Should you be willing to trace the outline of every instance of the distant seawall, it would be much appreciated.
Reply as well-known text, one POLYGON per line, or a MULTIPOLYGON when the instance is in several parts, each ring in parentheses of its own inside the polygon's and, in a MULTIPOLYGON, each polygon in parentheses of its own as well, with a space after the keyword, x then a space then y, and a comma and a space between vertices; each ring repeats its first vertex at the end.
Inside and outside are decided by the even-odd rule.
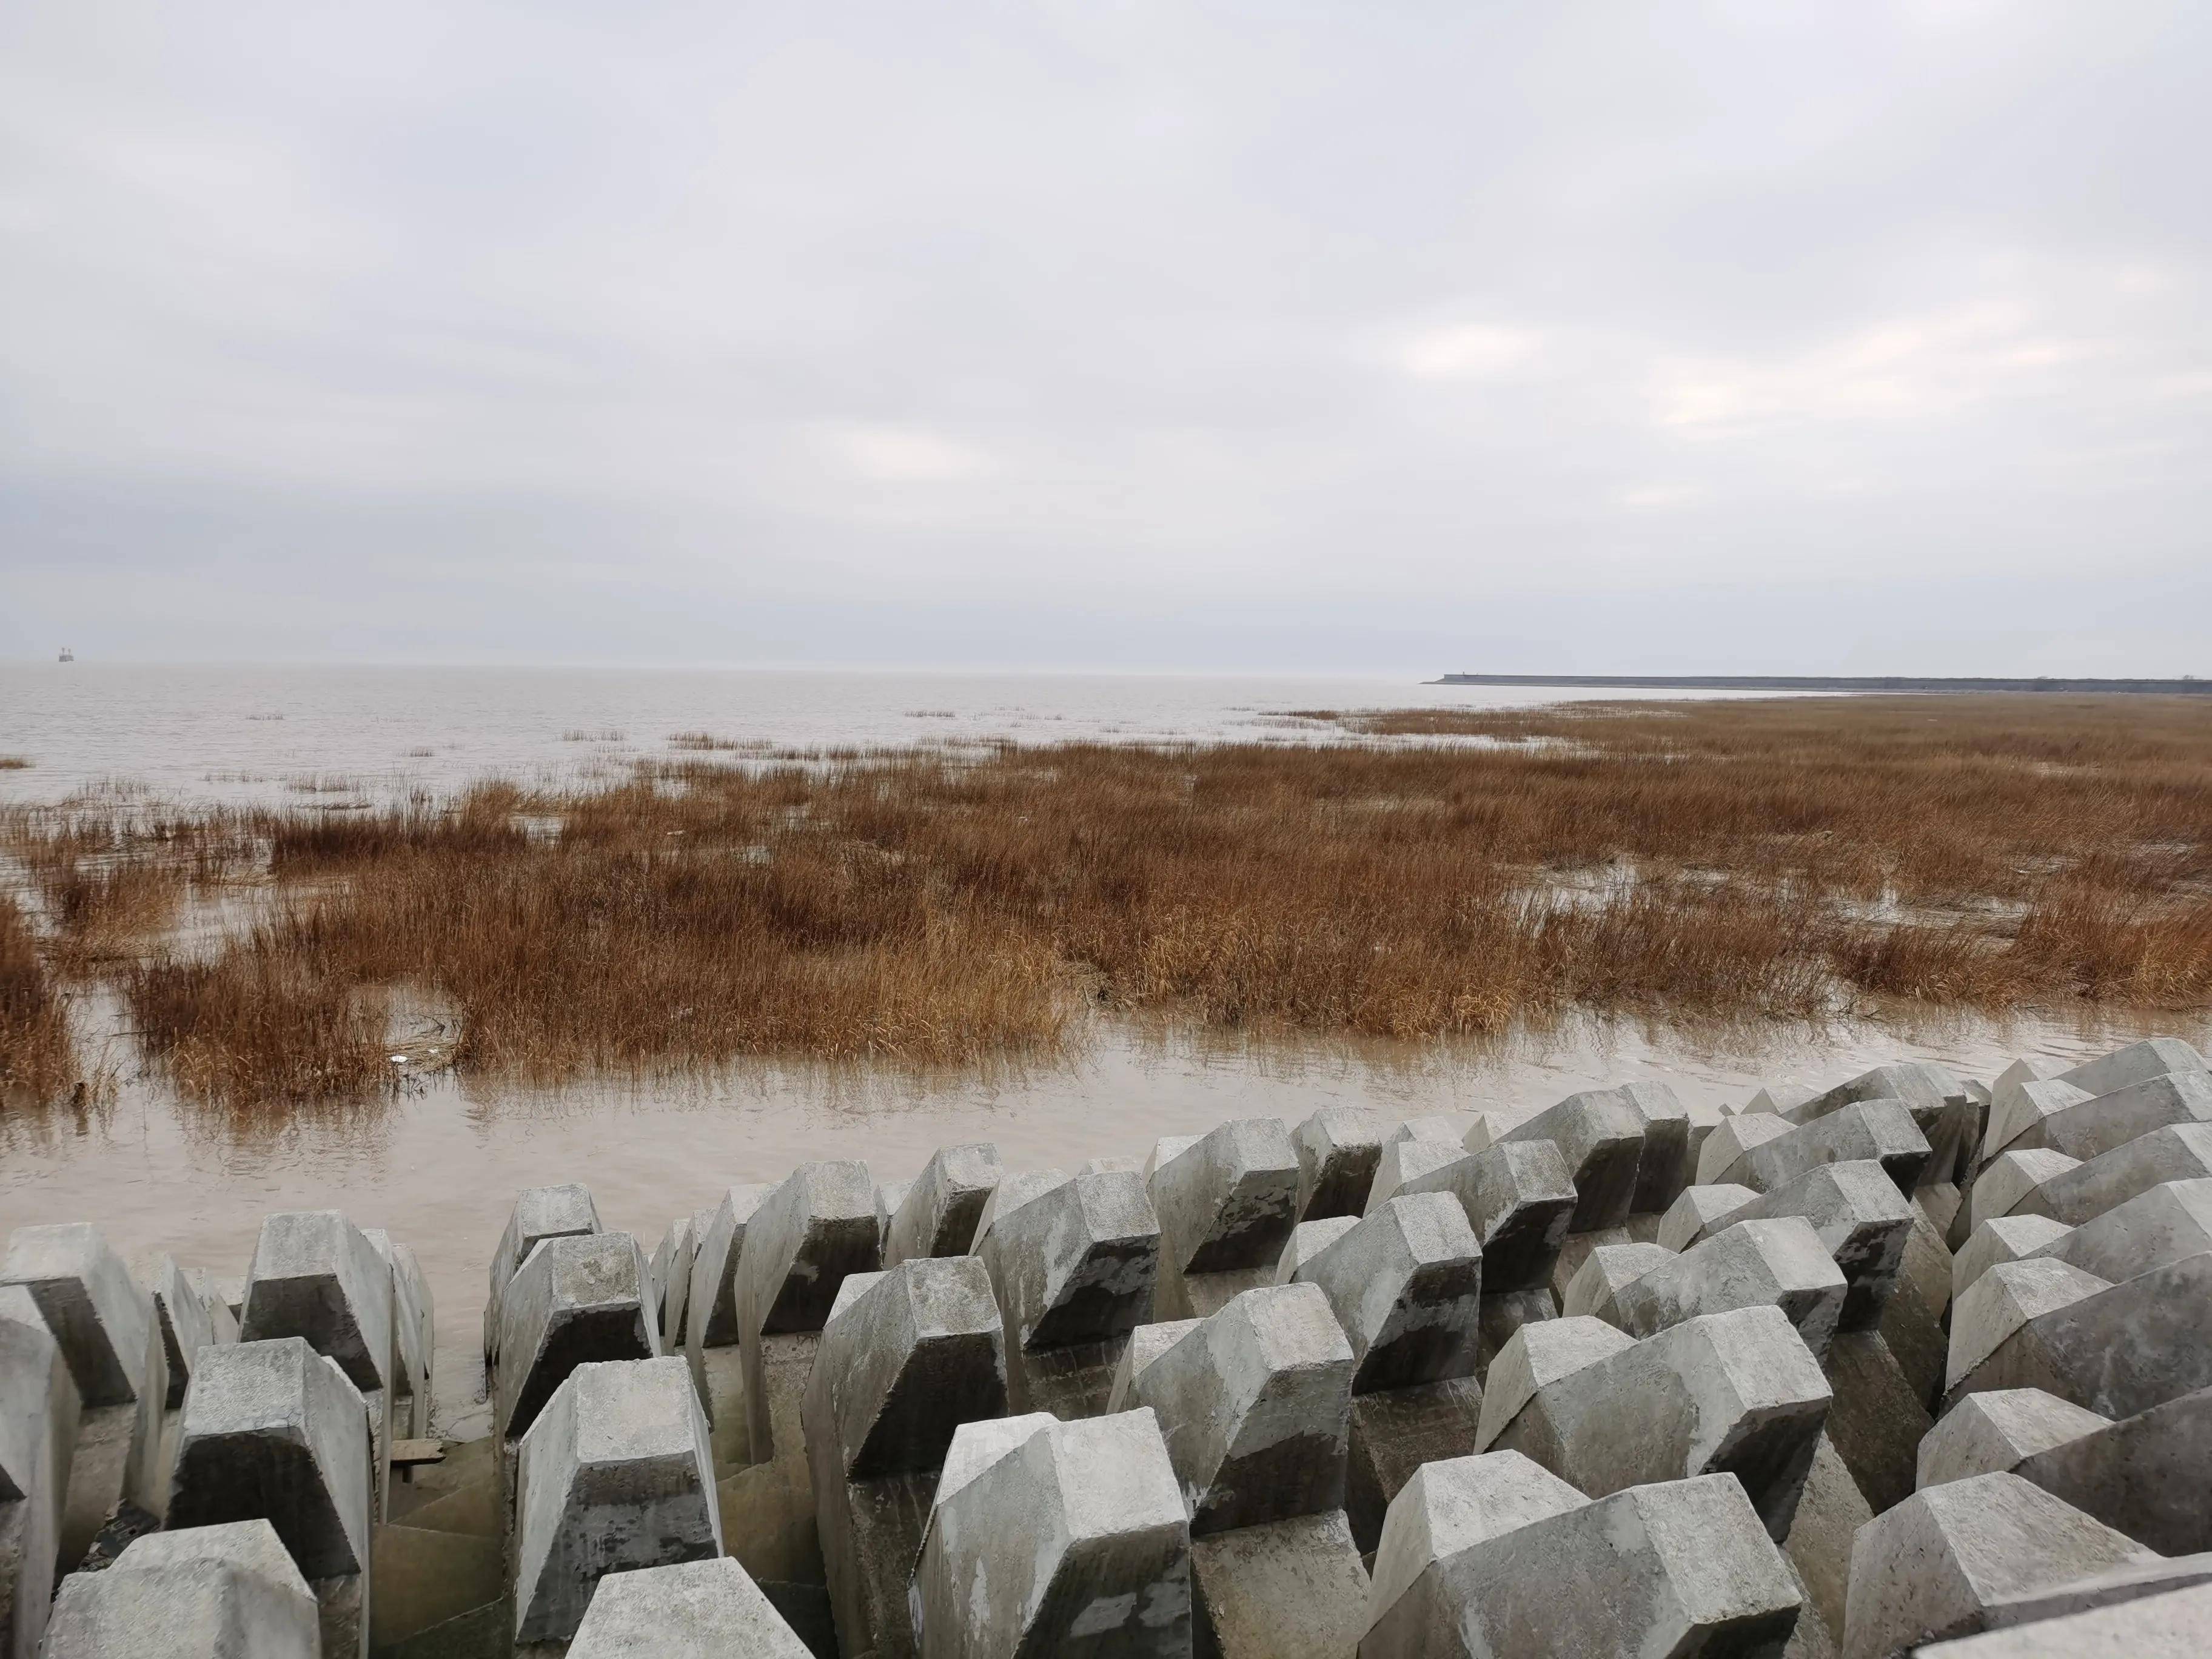
POLYGON ((2212 696, 2212 678, 2156 679, 1770 676, 1626 676, 1450 673, 1428 684, 1667 690, 1902 692, 2041 692, 2188 695, 2212 696))

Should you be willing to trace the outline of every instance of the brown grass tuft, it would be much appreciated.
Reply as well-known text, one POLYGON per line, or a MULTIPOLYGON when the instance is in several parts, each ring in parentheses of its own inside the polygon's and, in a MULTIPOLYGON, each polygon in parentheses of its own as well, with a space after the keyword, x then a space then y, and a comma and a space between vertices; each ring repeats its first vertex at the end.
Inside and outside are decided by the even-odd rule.
POLYGON ((80 1079, 64 1006, 15 896, 0 892, 0 1110, 13 1103, 43 1104, 70 1091, 80 1079))

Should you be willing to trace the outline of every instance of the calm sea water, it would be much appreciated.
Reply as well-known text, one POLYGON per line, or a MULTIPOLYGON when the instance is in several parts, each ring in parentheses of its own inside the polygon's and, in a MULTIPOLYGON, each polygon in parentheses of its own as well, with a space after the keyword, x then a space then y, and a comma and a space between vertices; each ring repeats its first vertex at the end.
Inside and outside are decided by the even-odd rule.
MULTIPOLYGON (((136 1261, 163 1250, 227 1277, 245 1273, 262 1215, 278 1209, 333 1206, 415 1243, 436 1297, 440 1416, 448 1430, 482 1431, 477 1334, 484 1271, 517 1188, 576 1179, 592 1186, 605 1223, 655 1243, 672 1218, 712 1203, 730 1182, 775 1180, 806 1158, 864 1158, 883 1181, 910 1178, 939 1145, 994 1139, 1010 1168, 1073 1167, 1092 1156, 1146 1153, 1155 1139, 1256 1114, 1297 1121, 1323 1103, 1365 1103, 1392 1119, 1443 1115, 1464 1127, 1480 1110, 1516 1121, 1573 1091, 1640 1077, 1668 1080, 1684 1097, 1740 1105, 1759 1084, 1821 1085, 1894 1058, 1931 1058, 1985 1078, 2022 1053, 2076 1059, 2154 1030, 2207 1039, 2203 1020, 1937 1018, 1917 1022, 1695 1030, 1637 1021, 1581 1019, 1497 1047, 1231 1042, 1107 1023, 1062 1060, 936 1073, 738 1066, 707 1076, 524 1091, 440 1073, 349 1109, 285 1115, 249 1126, 191 1108, 144 1073, 112 1008, 91 997, 79 1006, 88 1047, 115 1064, 120 1083, 105 1108, 0 1116, 0 1232, 28 1223, 92 1218, 136 1261)), ((300 800, 324 806, 456 787, 492 775, 558 782, 617 775, 632 758, 669 753, 676 732, 798 747, 954 740, 1310 738, 1280 720, 1297 708, 1531 705, 1556 695, 1380 680, 110 666, 0 665, 0 751, 33 764, 0 775, 0 799, 51 800, 124 781, 173 800, 300 800)))

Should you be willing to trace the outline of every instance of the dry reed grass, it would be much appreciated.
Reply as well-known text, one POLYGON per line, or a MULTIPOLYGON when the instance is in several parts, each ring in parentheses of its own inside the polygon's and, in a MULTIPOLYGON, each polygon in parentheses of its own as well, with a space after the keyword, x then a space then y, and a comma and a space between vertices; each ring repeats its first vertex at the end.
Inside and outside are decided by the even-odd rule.
POLYGON ((18 902, 11 894, 0 893, 0 1111, 18 1104, 42 1104, 73 1087, 80 1079, 62 1002, 18 902))
POLYGON ((1079 1004, 1172 1012, 1210 1024, 1424 1037, 1492 1035, 1577 1007, 1674 1016, 1807 1018, 1863 994, 1997 1007, 2076 999, 2195 1008, 2212 1000, 2212 707, 2192 700, 1885 697, 1308 717, 1346 730, 1328 744, 838 752, 653 763, 618 787, 549 797, 488 787, 456 803, 326 817, 270 811, 179 820, 122 853, 218 881, 257 848, 276 896, 256 924, 205 960, 155 951, 119 980, 149 1051, 195 1093, 305 1097, 368 1087, 381 1073, 381 992, 402 981, 427 988, 459 1015, 463 1066, 556 1079, 599 1066, 647 1069, 757 1054, 952 1061, 1061 1042, 1079 1004))

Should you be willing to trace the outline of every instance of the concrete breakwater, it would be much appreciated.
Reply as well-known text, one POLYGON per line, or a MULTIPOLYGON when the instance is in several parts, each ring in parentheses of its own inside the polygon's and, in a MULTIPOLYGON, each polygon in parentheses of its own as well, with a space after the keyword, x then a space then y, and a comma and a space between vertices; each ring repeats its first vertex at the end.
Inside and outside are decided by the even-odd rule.
POLYGON ((466 1444, 429 1438, 434 1323, 427 1282, 409 1245, 329 1211, 270 1214, 241 1280, 161 1257, 134 1275, 91 1218, 13 1231, 0 1270, 0 1656, 469 1659, 474 1656, 1312 1656, 1942 1655, 1948 1659, 2207 1651, 2212 1637, 2212 1071, 2187 1042, 2158 1038, 2068 1068, 2025 1059, 1984 1083, 1925 1062, 1884 1066, 1808 1097, 1763 1090, 1737 1109, 1689 1107, 1649 1082, 1577 1094, 1508 1130, 1326 1108, 1296 1127, 1252 1118, 1073 1170, 1006 1171, 988 1144, 942 1149, 914 1182, 880 1187, 860 1162, 815 1162, 673 1222, 654 1248, 603 1226, 586 1185, 522 1192, 488 1267, 481 1329, 493 1432, 466 1444))

